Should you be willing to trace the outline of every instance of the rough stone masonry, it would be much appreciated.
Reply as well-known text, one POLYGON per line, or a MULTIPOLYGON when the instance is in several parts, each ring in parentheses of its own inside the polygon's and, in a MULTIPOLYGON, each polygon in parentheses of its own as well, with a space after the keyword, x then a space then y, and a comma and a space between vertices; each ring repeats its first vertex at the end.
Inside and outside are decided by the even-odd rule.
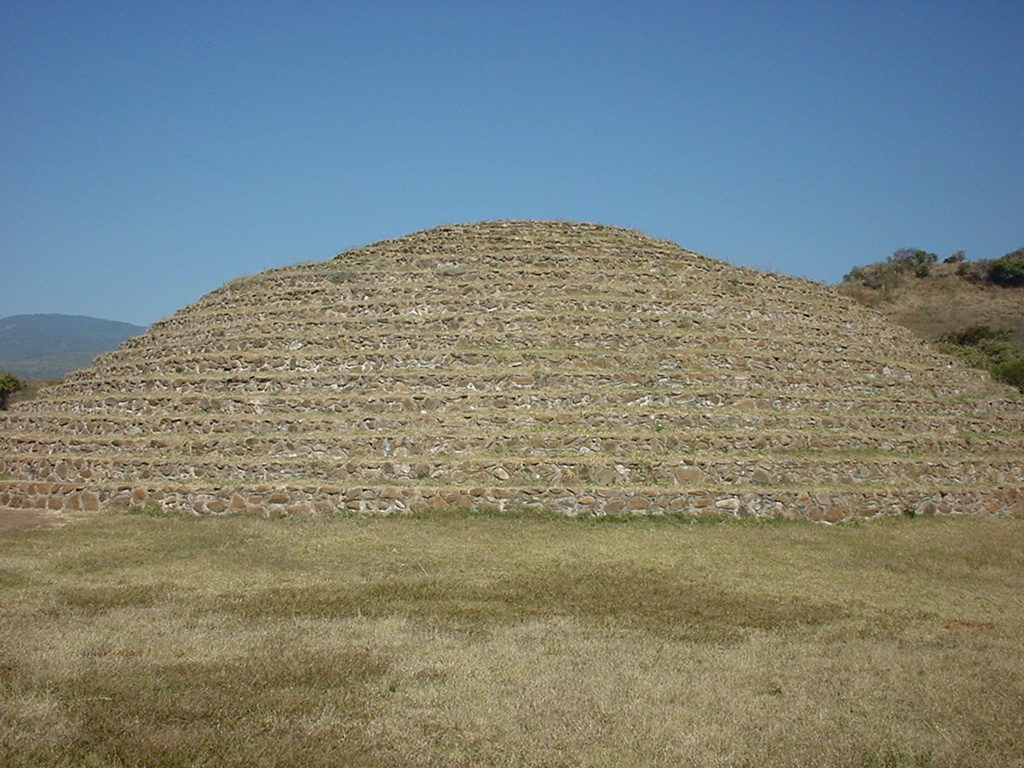
POLYGON ((0 506, 80 512, 149 507, 207 514, 318 515, 462 509, 503 510, 535 509, 586 515, 660 514, 806 517, 828 521, 901 513, 990 514, 1024 512, 1024 408, 1017 393, 933 350, 907 332, 817 283, 730 266, 630 230, 582 223, 505 221, 442 227, 348 251, 329 261, 281 268, 232 281, 0 417, 0 506))

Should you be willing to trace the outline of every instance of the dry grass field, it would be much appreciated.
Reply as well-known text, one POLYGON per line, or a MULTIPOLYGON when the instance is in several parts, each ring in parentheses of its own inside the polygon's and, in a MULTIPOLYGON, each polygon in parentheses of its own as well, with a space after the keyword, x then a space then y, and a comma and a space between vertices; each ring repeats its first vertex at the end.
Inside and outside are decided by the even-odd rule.
POLYGON ((0 532, 0 766, 793 766, 1024 766, 1024 520, 907 518, 831 527, 799 522, 756 523, 645 518, 617 522, 538 516, 464 515, 320 519, 196 518, 112 513, 81 519, 59 528, 0 532))

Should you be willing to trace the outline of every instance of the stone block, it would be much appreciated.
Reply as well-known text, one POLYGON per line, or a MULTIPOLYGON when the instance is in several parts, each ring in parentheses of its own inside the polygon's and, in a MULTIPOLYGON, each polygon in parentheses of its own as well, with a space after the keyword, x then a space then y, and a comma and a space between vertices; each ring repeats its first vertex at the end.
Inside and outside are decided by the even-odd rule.
POLYGON ((621 498, 611 498, 603 504, 603 512, 610 514, 616 514, 625 510, 626 506, 626 502, 621 498))
POLYGON ((820 519, 830 523, 837 523, 847 518, 848 516, 847 512, 840 507, 832 506, 825 510, 821 515, 820 519))
POLYGON ((737 514, 740 510, 742 506, 740 499, 733 497, 717 499, 714 503, 715 508, 721 511, 731 514, 737 514))
POLYGON ((700 483, 704 477, 704 473, 699 467, 693 466, 678 466, 673 471, 673 476, 676 484, 681 485, 692 485, 700 483))

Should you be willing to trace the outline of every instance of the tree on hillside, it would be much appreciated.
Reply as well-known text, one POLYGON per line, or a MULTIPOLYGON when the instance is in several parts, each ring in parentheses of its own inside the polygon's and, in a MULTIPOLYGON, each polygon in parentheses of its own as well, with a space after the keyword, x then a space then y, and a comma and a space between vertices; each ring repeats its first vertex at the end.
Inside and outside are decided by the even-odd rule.
POLYGON ((25 388, 25 383, 12 374, 7 373, 0 375, 0 410, 7 410, 9 397, 25 388))
POLYGON ((913 271, 917 277, 927 277, 930 273, 930 267, 937 262, 937 255, 920 249, 899 249, 887 258, 886 264, 898 273, 913 271))
POLYGON ((886 263, 896 268, 901 271, 908 271, 913 270, 922 265, 933 264, 937 262, 937 255, 920 249, 904 248, 896 251, 886 259, 886 263))
POLYGON ((904 248, 896 251, 886 258, 884 262, 872 264, 864 267, 856 266, 843 278, 843 282, 856 282, 872 289, 890 292, 898 285, 903 274, 911 272, 918 277, 925 277, 930 274, 931 266, 939 261, 936 254, 915 248, 904 248))

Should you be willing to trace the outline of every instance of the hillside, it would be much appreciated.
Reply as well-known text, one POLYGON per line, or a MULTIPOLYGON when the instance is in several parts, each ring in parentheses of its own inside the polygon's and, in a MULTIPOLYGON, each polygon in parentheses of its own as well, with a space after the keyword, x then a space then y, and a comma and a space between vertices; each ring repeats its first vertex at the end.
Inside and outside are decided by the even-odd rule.
POLYGON ((854 279, 848 279, 836 287, 839 291, 866 306, 871 307, 928 340, 937 340, 943 336, 971 326, 985 325, 1006 327, 1012 330, 1016 339, 1024 348, 1024 288, 1000 286, 971 280, 959 273, 962 268, 957 264, 938 263, 932 266, 926 276, 907 274, 891 288, 872 288, 854 279))
POLYGON ((98 354, 115 349, 123 341, 144 332, 145 327, 90 317, 58 314, 13 315, 0 320, 0 371, 6 371, 24 379, 59 379, 70 371, 88 366, 98 354))
POLYGON ((134 507, 205 514, 249 511, 265 515, 386 514, 432 510, 553 510, 572 515, 646 514, 799 516, 831 521, 884 514, 1024 512, 1024 414, 1016 392, 930 348, 904 329, 817 283, 728 265, 632 230, 568 222, 485 222, 441 227, 347 251, 328 261, 279 268, 237 279, 197 301, 0 418, 0 505, 74 511, 134 507))
POLYGON ((1020 387, 1019 374, 1012 362, 1024 358, 1024 286, 999 284, 985 278, 992 262, 907 263, 900 265, 891 256, 888 261, 854 268, 837 288, 839 292, 877 311, 943 350, 961 357, 970 364, 993 371, 995 376, 1007 371, 1017 374, 1017 378, 1002 376, 1005 380, 1020 387))

